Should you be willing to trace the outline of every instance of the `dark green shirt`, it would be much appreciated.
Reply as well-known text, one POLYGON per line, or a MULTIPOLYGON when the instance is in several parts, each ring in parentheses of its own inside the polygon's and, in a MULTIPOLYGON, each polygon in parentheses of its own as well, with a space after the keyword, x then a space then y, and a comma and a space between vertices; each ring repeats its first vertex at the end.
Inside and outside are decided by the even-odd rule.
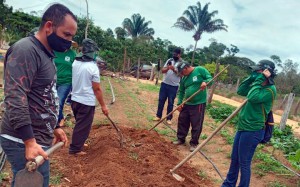
POLYGON ((57 84, 58 86, 63 85, 71 85, 72 83, 72 64, 75 59, 76 55, 76 53, 71 49, 67 50, 69 51, 63 52, 53 52, 55 53, 55 57, 54 61, 57 69, 57 84))
MULTIPOLYGON (((195 67, 193 71, 187 76, 182 77, 181 81, 180 82, 178 98, 178 105, 182 104, 181 103, 192 95, 199 90, 202 83, 203 82, 209 82, 212 78, 212 77, 208 71, 208 70, 203 67, 199 66, 195 67)), ((207 97, 207 89, 204 89, 197 94, 190 100, 185 104, 190 105, 195 105, 199 104, 206 103, 207 97)))
POLYGON ((267 118, 268 113, 271 111, 273 103, 275 99, 276 95, 276 86, 267 84, 269 85, 262 86, 262 83, 266 80, 265 75, 261 74, 256 77, 254 81, 249 77, 243 81, 239 87, 237 92, 239 95, 246 96, 248 100, 244 107, 241 110, 239 114, 238 126, 238 130, 243 131, 257 131, 264 128, 265 122, 267 118))

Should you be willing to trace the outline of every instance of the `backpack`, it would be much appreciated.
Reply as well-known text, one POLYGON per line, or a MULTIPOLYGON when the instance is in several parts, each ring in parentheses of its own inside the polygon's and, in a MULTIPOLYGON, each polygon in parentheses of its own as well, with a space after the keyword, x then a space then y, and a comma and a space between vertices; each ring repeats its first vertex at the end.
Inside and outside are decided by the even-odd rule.
MULTIPOLYGON (((265 132, 263 140, 259 143, 264 144, 268 142, 269 142, 272 136, 274 128, 274 119, 272 109, 268 114, 267 119, 265 123, 265 127, 264 128, 265 132)), ((272 94, 272 107, 273 105, 274 99, 274 95, 272 90, 269 88, 266 89, 269 90, 272 94)))
POLYGON ((271 110, 268 114, 267 119, 265 123, 265 132, 263 140, 259 143, 264 144, 270 141, 270 139, 271 139, 274 128, 274 122, 273 113, 271 110))

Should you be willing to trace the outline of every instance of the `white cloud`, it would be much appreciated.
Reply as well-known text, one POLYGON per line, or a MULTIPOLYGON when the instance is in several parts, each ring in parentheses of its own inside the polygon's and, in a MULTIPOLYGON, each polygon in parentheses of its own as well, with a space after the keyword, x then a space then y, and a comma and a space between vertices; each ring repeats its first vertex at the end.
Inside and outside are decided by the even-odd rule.
MULTIPOLYGON (((204 33, 201 40, 198 43, 198 47, 209 46, 209 38, 214 38, 228 46, 231 44, 237 45, 240 50, 239 56, 244 56, 256 61, 264 58, 268 58, 274 54, 280 56, 282 60, 290 59, 300 62, 299 44, 300 36, 298 33, 300 29, 300 12, 298 9, 300 6, 300 0, 267 0, 263 1, 249 0, 201 0, 201 5, 210 2, 209 11, 218 10, 218 13, 215 18, 223 19, 225 24, 228 25, 228 32, 221 31, 211 34, 204 33)), ((95 23, 103 29, 111 28, 112 30, 121 25, 124 18, 130 18, 133 13, 140 13, 148 21, 152 21, 150 27, 154 28, 156 37, 169 40, 176 45, 186 47, 191 44, 194 45, 194 41, 192 37, 193 32, 185 32, 179 29, 171 27, 187 8, 189 5, 196 5, 197 1, 191 0, 153 0, 149 1, 143 0, 89 0, 89 12, 95 23)), ((15 8, 23 8, 25 12, 43 10, 47 4, 55 0, 31 0, 30 7, 26 1, 20 0, 10 0, 6 2, 15 8)), ((85 0, 62 0, 59 2, 68 6, 77 15, 86 15, 86 7, 85 0)))

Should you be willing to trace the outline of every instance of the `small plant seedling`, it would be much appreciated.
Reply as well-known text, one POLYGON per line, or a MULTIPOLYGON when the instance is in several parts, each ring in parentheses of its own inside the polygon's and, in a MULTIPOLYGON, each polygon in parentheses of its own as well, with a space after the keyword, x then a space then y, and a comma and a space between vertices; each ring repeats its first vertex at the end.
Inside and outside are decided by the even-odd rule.
POLYGON ((129 155, 130 159, 131 157, 132 159, 137 161, 139 157, 138 153, 134 152, 130 152, 129 155))

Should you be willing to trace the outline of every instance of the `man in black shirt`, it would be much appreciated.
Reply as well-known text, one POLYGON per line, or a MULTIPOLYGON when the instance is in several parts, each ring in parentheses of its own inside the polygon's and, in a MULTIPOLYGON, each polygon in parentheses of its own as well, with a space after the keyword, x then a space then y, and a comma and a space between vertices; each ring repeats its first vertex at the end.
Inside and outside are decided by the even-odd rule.
MULTIPOLYGON (((67 137, 63 130, 57 126, 58 108, 58 100, 55 88, 56 80, 56 69, 53 60, 53 54, 52 50, 63 52, 70 48, 72 39, 76 33, 77 27, 77 20, 73 13, 66 7, 60 4, 53 4, 44 13, 40 27, 37 33, 33 36, 27 37, 20 40, 12 46, 7 52, 4 64, 4 76, 5 84, 4 89, 5 99, 4 101, 6 109, 3 118, 0 136, 1 146, 6 154, 14 175, 12 185, 13 186, 16 173, 20 170, 25 168, 25 165, 28 160, 33 160, 36 156, 40 155, 47 159, 49 158, 45 151, 51 146, 52 142, 62 141, 67 143, 67 137)), ((44 176, 44 182, 43 186, 49 187, 49 161, 47 161, 37 169, 44 176)))

